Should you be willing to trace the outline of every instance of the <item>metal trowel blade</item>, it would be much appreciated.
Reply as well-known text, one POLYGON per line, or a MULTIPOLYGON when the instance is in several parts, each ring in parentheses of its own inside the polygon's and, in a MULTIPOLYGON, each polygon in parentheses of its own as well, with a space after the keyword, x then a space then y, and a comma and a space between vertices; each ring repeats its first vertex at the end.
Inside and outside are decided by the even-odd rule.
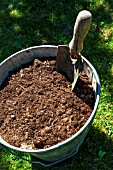
POLYGON ((75 64, 74 65, 74 79, 72 83, 72 89, 71 90, 73 91, 75 87, 76 83, 78 79, 78 78, 83 70, 83 61, 80 55, 79 57, 75 64))
POLYGON ((57 56, 56 59, 57 71, 65 74, 68 80, 72 83, 74 80, 74 65, 73 65, 71 60, 70 57, 69 47, 66 45, 59 45, 58 48, 57 56))

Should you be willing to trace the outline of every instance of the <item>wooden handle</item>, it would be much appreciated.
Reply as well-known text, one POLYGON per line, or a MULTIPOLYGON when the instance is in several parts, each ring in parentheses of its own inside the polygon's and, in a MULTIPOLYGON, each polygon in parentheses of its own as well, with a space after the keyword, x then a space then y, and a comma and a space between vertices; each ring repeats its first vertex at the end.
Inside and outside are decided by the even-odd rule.
POLYGON ((70 43, 69 44, 70 51, 72 55, 76 55, 80 53, 82 51, 83 47, 83 43, 84 39, 86 36, 90 28, 91 23, 92 19, 92 14, 88 11, 84 10, 80 12, 77 17, 74 27, 73 37, 70 43))

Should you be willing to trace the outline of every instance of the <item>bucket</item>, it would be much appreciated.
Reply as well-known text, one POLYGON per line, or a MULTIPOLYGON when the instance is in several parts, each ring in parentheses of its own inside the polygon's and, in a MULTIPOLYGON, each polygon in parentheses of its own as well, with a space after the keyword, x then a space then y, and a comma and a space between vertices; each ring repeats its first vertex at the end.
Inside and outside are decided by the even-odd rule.
MULTIPOLYGON (((64 160, 68 158, 77 153, 85 138, 92 124, 99 103, 100 91, 100 81, 97 73, 95 69, 91 64, 86 58, 82 56, 83 61, 84 65, 84 69, 88 76, 92 82, 92 84, 94 91, 95 97, 94 108, 89 118, 82 128, 76 133, 71 137, 66 140, 55 145, 45 149, 31 150, 25 149, 21 149, 17 147, 11 145, 2 139, 1 135, 0 138, 0 144, 4 147, 13 151, 16 151, 30 154, 31 156, 35 156, 37 161, 34 161, 34 163, 39 163, 45 166, 49 166, 55 164, 64 160)), ((37 46, 28 48, 20 51, 12 55, 6 59, 1 63, 0 64, 0 85, 1 85, 8 75, 10 71, 12 71, 16 69, 21 68, 21 66, 30 62, 37 58, 39 59, 44 57, 45 58, 51 57, 56 58, 57 54, 58 47, 57 46, 47 45, 43 45, 41 46, 37 46)))

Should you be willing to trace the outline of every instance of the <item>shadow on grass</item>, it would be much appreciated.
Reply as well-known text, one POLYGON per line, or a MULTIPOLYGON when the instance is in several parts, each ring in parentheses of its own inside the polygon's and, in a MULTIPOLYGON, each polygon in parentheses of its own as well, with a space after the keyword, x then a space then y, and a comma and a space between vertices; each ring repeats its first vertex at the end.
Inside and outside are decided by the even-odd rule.
MULTIPOLYGON (((32 164, 32 168, 30 170, 52 170, 73 170, 77 169, 78 170, 94 170, 112 170, 113 166, 113 141, 107 136, 102 132, 101 132, 93 126, 92 127, 83 144, 80 149, 76 155, 60 163, 50 167, 45 167, 41 165, 37 164, 32 164), (99 152, 101 151, 106 153, 103 157, 99 156, 99 152)), ((0 170, 4 169, 5 170, 11 169, 11 165, 13 165, 14 160, 15 161, 18 161, 18 158, 14 157, 13 157, 12 161, 10 161, 7 159, 8 153, 1 150, 0 151, 0 170)), ((26 161, 21 161, 21 164, 24 164, 25 162, 26 161)), ((19 156, 23 156, 23 154, 19 154, 19 156)), ((13 167, 12 169, 15 168, 17 168, 18 167, 13 167)), ((34 157, 33 158, 34 160, 34 157)), ((36 162, 36 159, 35 160, 36 162)))

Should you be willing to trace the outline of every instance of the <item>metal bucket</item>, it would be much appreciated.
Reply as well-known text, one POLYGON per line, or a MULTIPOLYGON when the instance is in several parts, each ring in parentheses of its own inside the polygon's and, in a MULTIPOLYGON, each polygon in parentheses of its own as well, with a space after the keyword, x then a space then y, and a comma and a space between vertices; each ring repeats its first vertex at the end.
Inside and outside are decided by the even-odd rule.
MULTIPOLYGON (((90 128, 94 118, 99 103, 100 91, 100 83, 99 78, 95 69, 87 59, 82 56, 84 63, 84 69, 89 77, 91 79, 94 90, 95 96, 95 102, 93 111, 90 116, 88 120, 82 128, 76 133, 74 135, 63 142, 57 144, 46 149, 31 150, 25 149, 21 149, 17 147, 15 147, 11 145, 2 139, 1 135, 0 138, 0 144, 6 148, 9 148, 13 150, 13 151, 17 151, 25 153, 29 153, 29 154, 34 156, 37 157, 37 161, 34 163, 39 163, 45 166, 49 166, 62 161, 70 157, 76 153, 80 147, 84 140, 90 128)), ((24 64, 26 64, 30 62, 36 58, 49 57, 56 57, 58 48, 57 46, 45 45, 41 45, 43 46, 37 46, 28 48, 18 52, 12 55, 5 60, 1 63, 0 64, 0 86, 7 76, 8 76, 9 72, 21 67, 24 64)))

